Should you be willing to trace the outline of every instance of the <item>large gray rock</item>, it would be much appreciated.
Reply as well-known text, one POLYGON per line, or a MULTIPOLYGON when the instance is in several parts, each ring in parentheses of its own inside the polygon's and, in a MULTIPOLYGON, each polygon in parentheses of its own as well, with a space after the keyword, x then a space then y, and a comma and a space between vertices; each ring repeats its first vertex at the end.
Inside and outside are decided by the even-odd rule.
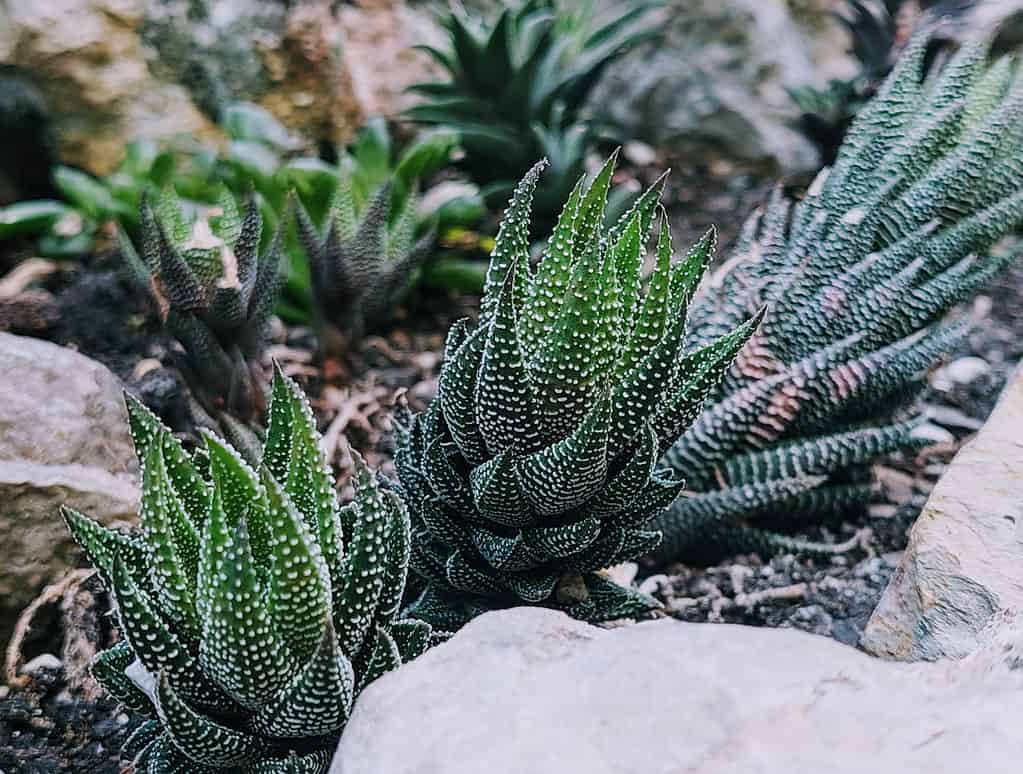
POLYGON ((331 774, 596 774, 755 774, 898 772, 902 774, 1017 773, 1023 749, 1017 721, 1023 711, 1023 672, 1014 667, 1023 653, 1023 626, 998 631, 988 649, 963 662, 906 665, 878 660, 828 639, 792 630, 684 623, 669 619, 608 630, 592 628, 549 610, 523 608, 482 615, 449 641, 371 685, 359 698, 334 760, 331 774))
POLYGON ((960 451, 938 483, 915 524, 901 562, 867 626, 862 641, 867 651, 893 659, 920 660, 965 656, 977 648, 983 628, 1001 611, 1023 612, 1023 370, 1019 370, 994 411, 977 436, 960 451))
POLYGON ((80 554, 73 546, 58 510, 61 504, 72 506, 106 523, 133 518, 138 504, 137 468, 118 380, 105 367, 77 353, 45 341, 0 333, 0 503, 0 619, 27 603, 41 587, 75 565, 80 554))
POLYGON ((800 113, 785 88, 811 84, 823 85, 830 77, 852 76, 856 67, 847 53, 849 43, 825 11, 827 0, 805 0, 800 4, 774 0, 669 0, 664 9, 663 36, 641 46, 610 67, 590 102, 594 110, 625 128, 625 135, 677 153, 687 152, 699 157, 724 153, 733 158, 765 163, 785 173, 815 169, 818 161, 816 147, 794 127, 800 113), (804 6, 798 16, 791 10, 794 5, 804 6))

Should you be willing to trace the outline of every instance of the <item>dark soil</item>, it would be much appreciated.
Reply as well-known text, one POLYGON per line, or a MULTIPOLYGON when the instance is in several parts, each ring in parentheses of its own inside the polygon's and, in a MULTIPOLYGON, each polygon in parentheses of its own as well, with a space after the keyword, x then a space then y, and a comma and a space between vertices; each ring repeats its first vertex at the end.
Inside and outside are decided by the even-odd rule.
POLYGON ((123 711, 115 701, 105 698, 92 701, 76 696, 64 689, 63 670, 38 670, 31 689, 6 695, 0 702, 0 773, 9 774, 117 774, 124 769, 118 757, 121 745, 139 721, 123 711))

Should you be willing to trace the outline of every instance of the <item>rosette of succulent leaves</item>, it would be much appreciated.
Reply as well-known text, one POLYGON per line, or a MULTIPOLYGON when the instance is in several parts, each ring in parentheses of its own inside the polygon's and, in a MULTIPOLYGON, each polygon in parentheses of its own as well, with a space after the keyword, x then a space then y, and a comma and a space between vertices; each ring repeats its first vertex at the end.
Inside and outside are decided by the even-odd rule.
POLYGON ((615 226, 604 227, 604 211, 615 160, 612 156, 587 189, 578 181, 535 267, 529 259, 530 202, 544 163, 537 164, 518 186, 505 213, 492 254, 478 323, 456 322, 448 335, 438 394, 426 411, 413 417, 399 435, 395 463, 413 524, 412 568, 418 577, 410 613, 438 625, 454 627, 484 610, 527 603, 559 607, 580 618, 594 621, 630 615, 656 605, 651 599, 611 583, 599 570, 650 552, 661 536, 648 525, 678 494, 684 481, 656 471, 657 461, 695 416, 759 321, 756 313, 707 345, 683 355, 687 307, 713 250, 714 236, 709 233, 676 265, 664 212, 660 216, 655 268, 648 282, 641 283, 644 246, 658 206, 661 183, 646 192, 615 226))
POLYGON ((149 717, 127 740, 121 756, 135 761, 137 771, 152 774, 316 774, 327 771, 340 734, 359 692, 376 677, 422 652, 437 636, 426 623, 398 616, 409 556, 410 528, 406 509, 394 493, 384 490, 356 454, 355 501, 339 509, 332 477, 322 457, 310 407, 298 387, 277 372, 274 377, 265 444, 259 469, 252 469, 230 445, 207 433, 205 465, 187 453, 164 426, 138 402, 128 399, 131 430, 143 472, 139 533, 112 531, 70 509, 62 511, 73 536, 86 552, 111 594, 123 640, 97 657, 92 670, 106 690, 132 710, 149 717))
POLYGON ((152 201, 144 197, 140 213, 140 250, 136 250, 130 239, 121 231, 120 248, 137 281, 149 292, 170 336, 181 346, 174 351, 175 361, 198 403, 196 410, 205 425, 212 425, 214 420, 244 435, 244 425, 257 419, 265 410, 265 401, 257 374, 278 289, 281 242, 279 234, 261 248, 262 216, 253 196, 248 199, 242 211, 229 191, 222 188, 216 206, 210 207, 180 200, 172 187, 163 188, 152 201))
POLYGON ((693 302, 690 347, 704 346, 766 304, 766 320, 714 392, 703 412, 666 453, 665 465, 688 481, 687 491, 656 523, 666 536, 657 554, 662 558, 704 559, 723 553, 828 550, 827 546, 804 544, 769 528, 798 525, 864 506, 873 495, 866 464, 879 455, 924 444, 913 435, 914 424, 896 412, 921 389, 926 371, 956 344, 965 331, 964 323, 942 323, 942 317, 1018 256, 1018 248, 997 243, 1023 220, 1023 93, 1019 68, 1010 58, 990 63, 985 41, 965 43, 943 68, 923 76, 927 37, 915 37, 885 83, 855 121, 833 167, 822 172, 801 201, 792 202, 779 192, 749 220, 735 250, 693 302))
POLYGON ((421 213, 417 193, 419 182, 447 164, 458 145, 458 135, 446 129, 424 133, 399 154, 395 154, 384 120, 369 121, 351 150, 342 155, 330 181, 331 191, 326 197, 307 196, 300 187, 297 202, 297 236, 308 260, 308 284, 323 345, 329 351, 342 351, 358 341, 367 330, 387 319, 433 248, 438 225, 470 221, 482 215, 483 206, 474 187, 457 189, 454 196, 429 196, 430 210, 421 213))
POLYGON ((506 201, 518 179, 540 158, 548 158, 549 166, 544 187, 535 193, 533 235, 538 238, 548 232, 576 180, 583 173, 586 157, 601 134, 609 133, 610 127, 598 127, 584 115, 584 104, 605 68, 614 60, 655 33, 654 25, 648 22, 648 14, 659 2, 631 2, 595 18, 591 2, 558 3, 553 0, 527 0, 504 7, 494 18, 484 21, 457 8, 442 20, 449 37, 446 49, 421 46, 449 76, 445 82, 423 82, 410 88, 425 99, 407 111, 407 118, 424 124, 448 127, 458 131, 465 154, 459 164, 482 189, 489 204, 499 205, 506 201))

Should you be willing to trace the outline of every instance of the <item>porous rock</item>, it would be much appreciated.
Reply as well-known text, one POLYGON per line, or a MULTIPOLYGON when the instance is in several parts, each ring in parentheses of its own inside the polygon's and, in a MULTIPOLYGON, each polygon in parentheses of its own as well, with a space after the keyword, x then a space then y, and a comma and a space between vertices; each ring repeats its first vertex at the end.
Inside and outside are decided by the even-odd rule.
POLYGON ((862 643, 867 650, 879 656, 907 660, 931 660, 944 657, 960 658, 977 649, 983 628, 1002 611, 1023 612, 1023 399, 1023 370, 1018 370, 991 416, 975 437, 957 455, 935 487, 914 526, 901 562, 866 628, 862 643))
POLYGON ((74 351, 40 340, 0 332, 0 503, 0 618, 22 607, 48 582, 56 579, 77 563, 79 555, 58 512, 61 504, 72 506, 107 524, 134 517, 138 503, 137 466, 129 433, 120 384, 107 368, 74 351))
POLYGON ((992 633, 989 647, 966 661, 937 664, 900 664, 876 659, 832 640, 792 630, 684 623, 669 619, 606 630, 587 626, 556 612, 532 607, 481 615, 446 643, 375 682, 362 694, 342 738, 330 774, 521 774, 525 772, 568 774, 785 774, 814 771, 836 774, 861 774, 868 760, 870 771, 910 774, 982 771, 1008 774, 1017 771, 1023 743, 1014 722, 1023 708, 1023 673, 1016 666, 1023 649, 1023 629, 1012 620, 992 633))

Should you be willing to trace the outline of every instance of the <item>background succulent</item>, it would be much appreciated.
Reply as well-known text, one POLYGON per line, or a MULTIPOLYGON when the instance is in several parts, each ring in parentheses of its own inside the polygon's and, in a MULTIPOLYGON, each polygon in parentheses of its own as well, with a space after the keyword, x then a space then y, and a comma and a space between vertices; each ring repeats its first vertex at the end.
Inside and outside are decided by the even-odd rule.
POLYGON ((580 618, 596 620, 626 615, 651 606, 653 601, 610 582, 598 571, 651 550, 660 537, 647 523, 675 497, 684 482, 652 471, 661 454, 698 412, 700 404, 757 324, 755 318, 683 358, 687 305, 714 247, 710 233, 674 266, 669 231, 662 212, 655 270, 644 290, 640 282, 644 248, 664 179, 640 197, 635 207, 612 228, 602 226, 614 161, 612 156, 588 188, 578 181, 536 267, 530 264, 528 238, 531 199, 544 164, 536 164, 515 191, 500 228, 492 256, 478 325, 460 320, 449 332, 437 398, 411 422, 399 439, 395 462, 413 520, 412 568, 420 577, 420 595, 409 609, 429 621, 453 626, 488 608, 527 603, 562 607, 580 618))
POLYGON ((123 755, 135 759, 137 770, 157 774, 272 774, 325 772, 356 695, 373 679, 426 649, 434 635, 428 624, 396 616, 405 581, 410 537, 408 516, 398 496, 383 490, 356 454, 356 500, 339 509, 331 475, 323 459, 310 407, 298 387, 277 372, 274 380, 268 429, 258 472, 225 442, 207 434, 204 464, 200 465, 142 405, 128 398, 132 434, 143 470, 140 534, 113 532, 69 509, 63 511, 69 527, 112 594, 123 641, 96 658, 94 673, 107 690, 132 710, 151 716, 126 743, 123 755))
POLYGON ((732 255, 694 301, 692 346, 706 344, 766 303, 766 320, 715 392, 702 414, 665 455, 666 466, 689 482, 689 491, 656 523, 666 536, 658 554, 663 558, 706 558, 707 551, 734 553, 798 548, 824 550, 761 528, 772 520, 790 525, 861 505, 872 495, 864 464, 879 454, 915 447, 911 423, 891 423, 893 416, 922 387, 922 375, 964 334, 963 324, 941 325, 941 318, 1019 254, 995 244, 1023 220, 1023 98, 1018 65, 1006 58, 987 66, 987 43, 970 41, 939 71, 923 78, 927 37, 918 35, 911 43, 890 77, 854 123, 833 168, 823 171, 800 202, 789 201, 780 191, 750 220, 732 255))
POLYGON ((264 397, 253 372, 258 365, 277 292, 281 247, 279 237, 261 250, 262 218, 254 199, 250 199, 243 215, 230 192, 223 188, 217 208, 199 208, 183 203, 170 187, 164 188, 152 203, 144 201, 141 208, 141 250, 136 250, 128 237, 122 233, 121 250, 139 282, 149 290, 172 337, 182 346, 177 363, 202 407, 214 417, 223 413, 246 422, 258 416, 264 407, 264 397))
POLYGON ((359 339, 367 328, 388 318, 394 305, 414 280, 417 271, 431 253, 438 228, 481 217, 484 208, 474 190, 457 189, 453 197, 432 197, 429 211, 422 211, 416 191, 420 179, 432 174, 448 163, 459 142, 456 134, 445 129, 425 133, 396 155, 385 123, 381 120, 368 123, 351 149, 340 160, 329 183, 329 196, 310 196, 300 183, 297 234, 308 261, 308 286, 327 349, 342 350, 359 339))
POLYGON ((858 65, 858 72, 850 78, 829 80, 824 88, 807 85, 789 89, 790 95, 802 112, 803 131, 821 148, 825 163, 831 163, 853 118, 891 70, 897 51, 900 11, 907 5, 906 0, 846 0, 831 14, 849 34, 851 52, 858 65))
POLYGON ((654 33, 644 19, 656 3, 635 2, 609 12, 607 19, 595 20, 590 3, 559 5, 552 0, 526 0, 504 8, 487 22, 455 10, 443 20, 450 40, 447 50, 423 47, 449 75, 448 81, 416 84, 412 89, 425 97, 424 102, 410 109, 406 116, 421 123, 450 127, 458 132, 466 155, 460 165, 482 186, 490 204, 504 203, 515 183, 539 157, 549 159, 548 185, 537 192, 534 209, 538 237, 547 232, 576 180, 583 173, 586 153, 593 148, 598 129, 582 115, 582 106, 606 66, 625 51, 654 33))

